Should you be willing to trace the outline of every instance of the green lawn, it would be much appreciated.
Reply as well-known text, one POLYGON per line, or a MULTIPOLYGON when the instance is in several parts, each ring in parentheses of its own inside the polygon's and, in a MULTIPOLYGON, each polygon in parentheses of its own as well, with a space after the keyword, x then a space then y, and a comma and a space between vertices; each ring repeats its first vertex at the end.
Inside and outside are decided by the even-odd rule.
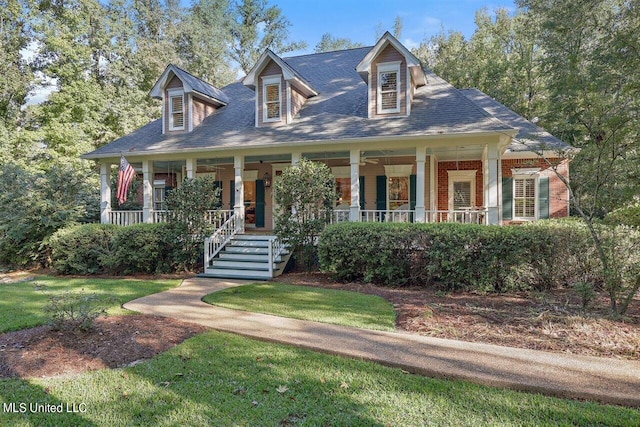
POLYGON ((100 279, 90 278, 72 279, 61 277, 38 276, 32 280, 13 284, 0 284, 0 333, 32 327, 46 323, 47 319, 43 312, 43 308, 48 302, 47 296, 42 292, 35 289, 35 284, 45 285, 48 292, 61 293, 67 290, 79 290, 83 289, 88 293, 96 293, 116 297, 118 301, 109 310, 109 314, 123 314, 132 312, 120 308, 121 304, 143 296, 159 292, 175 287, 180 284, 180 280, 144 280, 122 279, 100 279))
POLYGON ((121 370, 103 370, 66 378, 23 380, 0 380, 0 407, 7 403, 38 403, 82 408, 85 412, 57 414, 32 413, 16 414, 0 411, 0 425, 27 426, 93 425, 98 426, 183 426, 236 425, 240 426, 321 425, 349 426, 394 425, 411 426, 436 425, 596 425, 621 426, 640 425, 640 411, 619 407, 565 400, 480 386, 463 382, 429 379, 372 363, 321 354, 288 346, 265 343, 219 332, 209 332, 193 338, 148 362, 121 370))
POLYGON ((271 314, 292 318, 371 329, 391 331, 395 329, 395 315, 392 304, 380 297, 353 292, 274 283, 257 283, 228 289, 210 294, 203 298, 205 302, 227 308, 271 314))

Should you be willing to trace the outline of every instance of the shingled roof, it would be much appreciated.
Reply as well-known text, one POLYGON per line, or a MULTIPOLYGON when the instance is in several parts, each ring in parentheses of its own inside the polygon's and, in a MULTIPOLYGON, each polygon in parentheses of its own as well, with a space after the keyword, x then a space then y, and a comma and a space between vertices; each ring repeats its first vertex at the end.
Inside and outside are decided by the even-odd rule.
POLYGON ((427 84, 416 90, 409 117, 367 118, 367 87, 355 70, 356 66, 372 48, 367 47, 284 58, 285 62, 308 81, 319 94, 307 101, 290 125, 255 127, 255 92, 238 81, 221 89, 229 102, 220 108, 190 133, 162 134, 161 120, 155 120, 132 133, 83 156, 88 159, 117 156, 121 153, 146 154, 217 150, 236 148, 317 143, 334 143, 342 140, 404 137, 487 132, 513 132, 515 121, 507 123, 487 108, 468 92, 464 93, 426 69, 427 84))
POLYGON ((540 127, 531 122, 489 96, 478 89, 472 88, 459 90, 462 94, 482 108, 490 114, 500 120, 504 123, 518 130, 518 133, 506 151, 510 152, 537 151, 535 152, 546 150, 563 151, 572 148, 570 145, 555 137, 540 127))

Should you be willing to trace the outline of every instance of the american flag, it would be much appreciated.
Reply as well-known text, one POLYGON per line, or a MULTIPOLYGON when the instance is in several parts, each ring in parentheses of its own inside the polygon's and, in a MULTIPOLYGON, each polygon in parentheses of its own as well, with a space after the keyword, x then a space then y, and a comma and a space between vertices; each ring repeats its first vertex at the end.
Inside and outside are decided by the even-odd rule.
POLYGON ((136 175, 136 173, 134 169, 124 157, 125 156, 121 156, 121 159, 117 179, 117 195, 116 195, 119 205, 123 204, 127 199, 127 192, 132 180, 136 175))

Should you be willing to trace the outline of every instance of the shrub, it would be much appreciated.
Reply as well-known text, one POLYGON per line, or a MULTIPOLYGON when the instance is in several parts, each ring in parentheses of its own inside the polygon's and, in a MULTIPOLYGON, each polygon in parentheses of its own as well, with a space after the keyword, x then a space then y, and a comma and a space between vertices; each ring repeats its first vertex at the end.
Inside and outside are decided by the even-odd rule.
POLYGON ((634 205, 636 206, 631 206, 614 210, 605 216, 604 221, 606 224, 614 226, 619 225, 626 225, 635 227, 640 229, 640 205, 634 205))
POLYGON ((428 286, 435 284, 448 290, 473 289, 484 292, 531 289, 546 289, 588 279, 587 274, 589 262, 593 263, 593 251, 589 252, 588 236, 583 228, 550 222, 546 224, 528 227, 504 227, 461 224, 400 224, 344 223, 328 226, 321 236, 318 249, 321 268, 341 280, 362 280, 389 285, 401 285, 405 284, 428 286), (570 265, 579 260, 577 267, 570 265), (580 253, 572 254, 579 247, 580 253))
POLYGON ((80 292, 66 291, 60 294, 48 293, 46 286, 36 284, 37 289, 48 294, 48 303, 44 308, 44 313, 50 317, 50 324, 54 330, 70 330, 79 329, 83 331, 88 331, 93 327, 93 323, 96 318, 102 315, 106 315, 108 307, 118 300, 116 298, 94 293, 86 294, 83 288, 80 292))
POLYGON ((110 273, 117 274, 146 273, 153 274, 174 272, 177 264, 176 259, 180 252, 179 243, 177 237, 177 228, 167 224, 159 223, 157 224, 139 224, 123 227, 118 227, 113 237, 113 249, 110 255, 106 260, 106 268, 110 273))
POLYGON ((112 225, 86 224, 60 229, 51 238, 49 243, 51 250, 51 259, 52 267, 60 274, 90 274, 105 273, 104 263, 105 259, 112 251, 112 242, 117 226, 112 225))

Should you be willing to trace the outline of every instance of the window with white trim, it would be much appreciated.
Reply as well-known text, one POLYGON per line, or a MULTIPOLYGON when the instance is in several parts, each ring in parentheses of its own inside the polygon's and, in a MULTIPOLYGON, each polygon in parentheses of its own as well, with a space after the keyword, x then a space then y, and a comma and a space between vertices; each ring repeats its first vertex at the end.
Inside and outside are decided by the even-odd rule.
POLYGON ((184 130, 185 126, 184 101, 184 93, 181 91, 168 91, 169 101, 169 130, 184 130))
POLYGON ((400 111, 400 89, 401 85, 400 78, 400 62, 390 63, 378 64, 377 68, 378 72, 377 101, 377 114, 396 113, 400 111))
POLYGON ((530 169, 512 169, 513 181, 513 219, 518 220, 535 220, 538 216, 538 186, 539 168, 532 168, 530 169))
POLYGON ((387 210, 410 210, 410 176, 414 165, 385 165, 385 174, 387 178, 387 210))
POLYGON ((475 207, 476 203, 475 199, 476 195, 475 189, 476 185, 476 170, 453 171, 449 170, 448 173, 449 210, 463 210, 475 207))
POLYGON ((267 77, 263 78, 263 122, 276 122, 281 121, 282 112, 281 87, 281 80, 280 76, 276 76, 272 77, 267 77))

